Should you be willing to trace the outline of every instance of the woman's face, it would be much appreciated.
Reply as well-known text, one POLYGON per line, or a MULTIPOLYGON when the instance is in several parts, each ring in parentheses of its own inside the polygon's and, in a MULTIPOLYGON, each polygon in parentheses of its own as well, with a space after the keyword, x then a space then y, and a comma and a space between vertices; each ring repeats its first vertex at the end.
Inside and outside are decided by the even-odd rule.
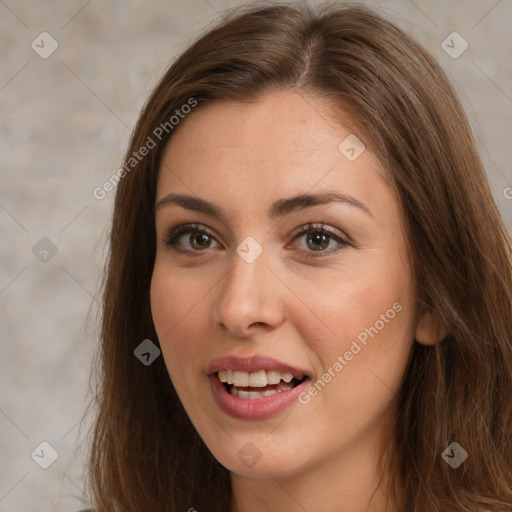
POLYGON ((170 378, 192 423, 214 456, 231 471, 246 476, 290 476, 351 459, 354 471, 374 456, 394 415, 397 395, 416 333, 414 284, 396 199, 376 157, 353 136, 349 128, 335 122, 319 99, 283 91, 268 94, 252 105, 221 101, 204 105, 184 119, 165 150, 158 181, 156 218, 157 250, 151 289, 151 303, 153 318, 170 378), (190 231, 178 233, 173 247, 166 244, 176 227, 193 223, 190 231), (337 194, 337 200, 319 201, 294 196, 337 194), (187 195, 191 200, 173 200, 170 194, 187 195), (326 232, 314 233, 320 223, 326 232), (304 381, 289 380, 289 373, 304 381), (235 379, 231 385, 220 380, 235 379))

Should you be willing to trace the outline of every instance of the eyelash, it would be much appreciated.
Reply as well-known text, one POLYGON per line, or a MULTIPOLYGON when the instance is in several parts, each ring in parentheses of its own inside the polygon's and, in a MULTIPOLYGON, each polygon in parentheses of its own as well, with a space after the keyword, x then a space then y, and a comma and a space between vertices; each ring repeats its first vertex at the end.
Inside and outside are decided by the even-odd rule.
MULTIPOLYGON (((328 251, 306 251, 305 257, 327 257, 336 254, 350 244, 347 240, 334 233, 330 230, 325 228, 323 224, 308 224, 301 227, 293 236, 294 240, 304 234, 325 234, 340 244, 339 248, 328 251)), ((205 251, 191 251, 178 248, 178 241, 184 234, 197 232, 214 238, 214 236, 205 226, 198 224, 183 224, 171 230, 168 235, 163 241, 165 245, 178 252, 183 253, 200 253, 205 251)))

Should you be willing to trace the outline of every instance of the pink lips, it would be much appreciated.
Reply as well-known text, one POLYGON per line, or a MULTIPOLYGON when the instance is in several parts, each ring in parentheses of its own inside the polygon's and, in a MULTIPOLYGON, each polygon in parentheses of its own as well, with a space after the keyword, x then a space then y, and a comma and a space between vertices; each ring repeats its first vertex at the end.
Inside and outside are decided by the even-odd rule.
POLYGON ((261 370, 273 370, 290 373, 296 377, 309 376, 307 372, 300 369, 266 356, 255 355, 247 357, 233 355, 216 359, 210 363, 207 369, 208 377, 214 398, 219 407, 227 414, 238 419, 255 420, 268 418, 277 415, 298 400, 298 396, 310 385, 310 379, 306 379, 294 388, 268 396, 250 400, 233 396, 227 390, 216 374, 220 369, 229 369, 250 372, 255 372, 261 370))
POLYGON ((256 372, 260 370, 272 370, 291 373, 295 377, 310 376, 307 371, 297 368, 273 358, 267 356, 257 355, 243 357, 236 355, 229 355, 213 360, 209 365, 207 369, 207 374, 211 375, 223 369, 229 369, 250 372, 256 372))

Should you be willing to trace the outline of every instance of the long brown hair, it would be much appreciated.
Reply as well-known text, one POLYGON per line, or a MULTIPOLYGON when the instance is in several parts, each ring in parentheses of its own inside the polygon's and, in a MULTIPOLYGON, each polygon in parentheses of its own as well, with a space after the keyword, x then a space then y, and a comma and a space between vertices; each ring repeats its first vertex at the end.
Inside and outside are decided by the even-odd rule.
POLYGON ((131 138, 116 196, 104 290, 101 335, 95 370, 97 394, 91 405, 97 409, 90 447, 88 474, 94 503, 100 512, 174 512, 190 510, 224 512, 230 510, 231 487, 229 473, 210 453, 189 420, 172 385, 162 356, 146 367, 134 355, 135 348, 146 338, 159 345, 151 315, 149 293, 156 243, 154 212, 157 178, 162 151, 175 129, 168 120, 193 99, 198 105, 217 100, 255 101, 268 91, 287 88, 331 101, 334 115, 347 116, 384 166, 402 209, 416 283, 418 305, 437 311, 448 328, 448 335, 437 345, 425 346, 415 342, 401 389, 395 436, 396 451, 385 460, 394 482, 389 495, 394 511, 497 510, 512 509, 512 341, 512 285, 511 242, 492 197, 466 116, 442 69, 424 49, 393 24, 365 7, 324 4, 314 8, 305 4, 260 6, 234 8, 179 56, 164 75, 144 107, 131 138), (451 468, 440 455, 454 440, 468 452, 468 457, 458 469, 451 468), (149 141, 154 145, 142 159, 130 160, 149 141), (154 131, 167 123, 167 128, 157 138, 154 131))

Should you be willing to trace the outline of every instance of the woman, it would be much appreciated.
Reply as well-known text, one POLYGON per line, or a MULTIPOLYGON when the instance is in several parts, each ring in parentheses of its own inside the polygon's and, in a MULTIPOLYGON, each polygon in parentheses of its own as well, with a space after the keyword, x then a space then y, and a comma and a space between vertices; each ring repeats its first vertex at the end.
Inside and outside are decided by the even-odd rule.
POLYGON ((99 511, 334 511, 502 511, 512 509, 512 445, 510 441, 512 374, 512 282, 510 240, 493 200, 466 117, 444 73, 427 52, 394 25, 362 7, 275 6, 238 8, 194 43, 170 67, 143 108, 119 176, 105 286, 99 374, 98 412, 91 445, 90 476, 94 502, 99 511))

